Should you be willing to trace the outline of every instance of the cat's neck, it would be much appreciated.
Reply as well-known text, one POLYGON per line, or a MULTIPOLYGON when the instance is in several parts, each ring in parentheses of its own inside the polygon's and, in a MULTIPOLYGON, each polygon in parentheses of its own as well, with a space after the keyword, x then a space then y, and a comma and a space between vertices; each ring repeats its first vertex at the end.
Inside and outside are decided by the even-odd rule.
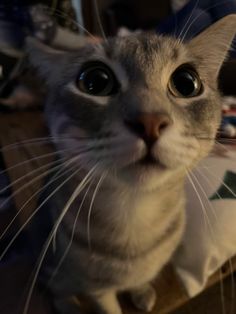
MULTIPOLYGON (((145 247, 149 247, 155 239, 163 235, 174 222, 181 222, 181 227, 184 222, 185 213, 184 212, 185 203, 184 188, 184 180, 180 180, 180 178, 174 177, 171 183, 167 183, 155 190, 147 192, 147 191, 136 190, 119 186, 114 186, 105 180, 94 198, 95 183, 87 194, 77 222, 75 233, 77 236, 87 240, 88 228, 88 224, 90 227, 90 237, 93 242, 100 239, 102 243, 106 243, 110 245, 110 236, 115 247, 121 247, 129 251, 131 249, 137 251, 145 247)), ((64 218, 63 223, 69 230, 74 224, 80 206, 86 192, 85 188, 79 196, 64 218)), ((67 192, 60 195, 65 200, 67 192)))
MULTIPOLYGON (((184 181, 183 176, 176 176, 164 184, 160 184, 158 188, 148 191, 144 189, 135 189, 130 186, 111 184, 110 180, 104 180, 104 181, 94 197, 94 193, 96 185, 93 186, 87 196, 81 214, 84 215, 86 221, 88 213, 92 201, 93 199, 92 211, 92 215, 99 217, 99 219, 106 221, 113 224, 121 224, 133 221, 142 220, 145 212, 145 220, 150 222, 154 219, 160 219, 157 217, 162 217, 163 213, 172 209, 172 208, 179 207, 179 208, 184 206, 184 181)), ((81 193, 80 199, 84 197, 84 193, 81 193)))
MULTIPOLYGON (((76 233, 81 234, 85 237, 87 236, 87 226, 89 220, 90 230, 90 236, 93 241, 101 236, 103 243, 110 241, 108 237, 112 237, 114 244, 125 248, 138 250, 137 245, 141 248, 150 246, 153 240, 164 234, 169 227, 176 221, 184 222, 184 206, 185 208, 184 184, 178 182, 170 188, 165 187, 165 189, 161 189, 149 192, 114 189, 105 182, 102 188, 97 194, 94 200, 92 207, 90 207, 93 196, 93 189, 88 194, 82 210, 77 224, 76 233)), ((65 223, 69 226, 73 225, 75 216, 78 211, 78 204, 81 204, 79 199, 77 203, 65 218, 65 223)))

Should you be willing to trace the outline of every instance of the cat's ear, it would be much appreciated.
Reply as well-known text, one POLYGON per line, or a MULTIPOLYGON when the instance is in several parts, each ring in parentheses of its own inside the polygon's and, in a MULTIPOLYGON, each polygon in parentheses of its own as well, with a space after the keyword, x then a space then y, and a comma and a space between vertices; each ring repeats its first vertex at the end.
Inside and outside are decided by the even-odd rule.
POLYGON ((65 51, 57 50, 48 46, 37 40, 29 36, 26 40, 26 49, 29 60, 33 67, 34 66, 39 71, 40 75, 46 79, 48 79, 52 73, 57 72, 65 57, 65 51))
POLYGON ((236 33, 236 14, 231 14, 221 19, 201 33, 189 42, 188 45, 191 51, 191 54, 199 61, 201 65, 209 69, 211 75, 215 77, 217 76, 222 65, 227 56, 231 46, 234 37, 236 33))

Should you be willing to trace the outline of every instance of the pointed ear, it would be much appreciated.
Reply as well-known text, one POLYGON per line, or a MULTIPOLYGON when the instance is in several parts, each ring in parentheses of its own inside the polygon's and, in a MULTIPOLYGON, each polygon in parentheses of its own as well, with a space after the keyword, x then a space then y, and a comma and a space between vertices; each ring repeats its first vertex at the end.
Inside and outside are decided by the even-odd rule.
POLYGON ((223 18, 212 25, 189 42, 188 46, 191 52, 191 54, 199 60, 200 65, 206 67, 215 78, 218 74, 221 67, 228 54, 234 37, 236 32, 236 14, 232 14, 223 18))
POLYGON ((37 69, 38 69, 40 74, 43 78, 48 79, 51 75, 51 73, 57 72, 64 59, 66 52, 64 51, 54 49, 50 47, 31 37, 26 38, 26 51, 29 58, 30 63, 37 69))

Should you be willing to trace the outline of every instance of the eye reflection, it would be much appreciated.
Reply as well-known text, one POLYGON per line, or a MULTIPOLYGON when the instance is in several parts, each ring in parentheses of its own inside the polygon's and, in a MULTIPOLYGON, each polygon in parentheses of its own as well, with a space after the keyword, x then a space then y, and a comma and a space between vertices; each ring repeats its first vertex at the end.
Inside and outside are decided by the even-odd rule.
POLYGON ((169 89, 172 94, 176 97, 188 98, 195 97, 201 94, 202 92, 202 83, 196 71, 191 67, 187 65, 185 66, 178 67, 172 75, 169 84, 169 89))
POLYGON ((117 93, 119 89, 119 84, 113 72, 108 66, 101 62, 90 62, 92 63, 85 64, 82 68, 78 76, 77 81, 77 86, 80 91, 87 94, 95 96, 109 96, 117 93))

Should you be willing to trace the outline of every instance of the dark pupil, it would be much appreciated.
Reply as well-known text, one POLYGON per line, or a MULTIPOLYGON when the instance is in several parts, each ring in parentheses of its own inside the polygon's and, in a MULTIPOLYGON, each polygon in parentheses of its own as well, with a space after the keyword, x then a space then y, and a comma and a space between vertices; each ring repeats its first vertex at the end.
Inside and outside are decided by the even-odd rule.
POLYGON ((88 93, 95 95, 98 95, 105 92, 107 90, 107 92, 109 92, 107 89, 109 86, 109 76, 107 72, 105 70, 101 69, 95 69, 86 72, 86 71, 81 75, 80 80, 83 80, 83 84, 88 93))
POLYGON ((197 80, 190 72, 184 71, 179 71, 175 73, 173 77, 173 82, 177 91, 182 95, 185 96, 189 96, 193 95, 197 87, 197 80))

